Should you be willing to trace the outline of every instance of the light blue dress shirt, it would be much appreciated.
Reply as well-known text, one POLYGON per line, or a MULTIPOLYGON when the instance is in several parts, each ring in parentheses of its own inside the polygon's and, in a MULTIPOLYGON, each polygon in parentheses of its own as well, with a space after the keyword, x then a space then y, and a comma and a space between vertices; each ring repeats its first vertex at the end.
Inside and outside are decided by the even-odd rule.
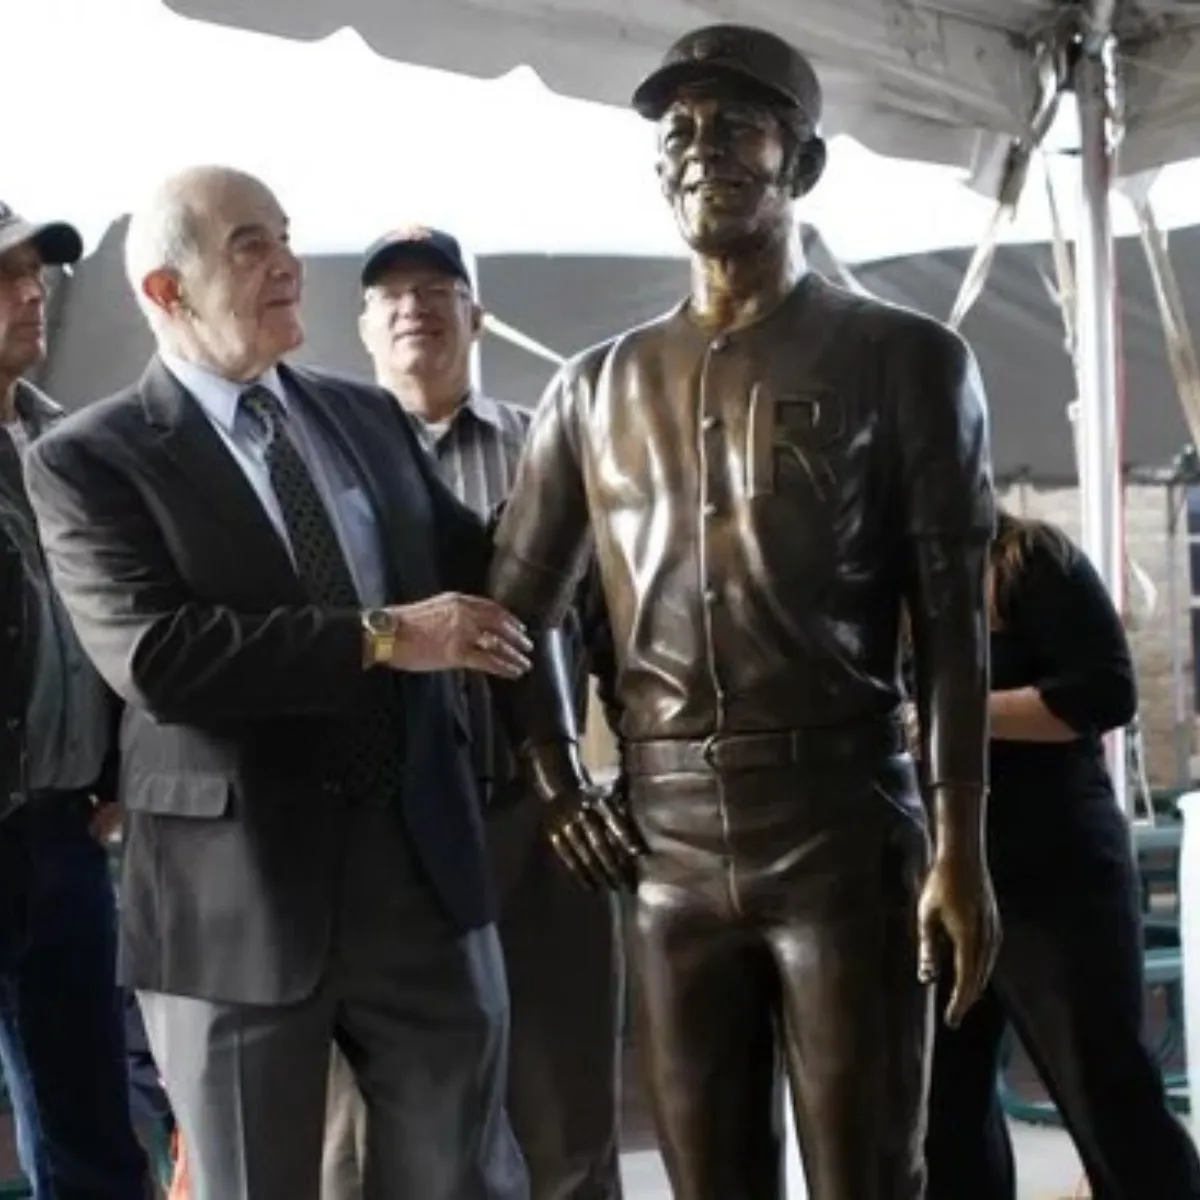
POLYGON ((167 368, 195 399, 245 475, 288 552, 293 554, 284 518, 274 492, 265 459, 266 444, 256 423, 240 406, 240 396, 253 385, 265 387, 279 400, 286 414, 286 432, 308 466, 332 520, 363 607, 379 607, 387 602, 386 572, 381 547, 381 536, 370 499, 354 464, 318 424, 305 416, 302 406, 290 398, 275 368, 254 381, 239 383, 229 381, 204 368, 162 351, 159 355, 167 368))

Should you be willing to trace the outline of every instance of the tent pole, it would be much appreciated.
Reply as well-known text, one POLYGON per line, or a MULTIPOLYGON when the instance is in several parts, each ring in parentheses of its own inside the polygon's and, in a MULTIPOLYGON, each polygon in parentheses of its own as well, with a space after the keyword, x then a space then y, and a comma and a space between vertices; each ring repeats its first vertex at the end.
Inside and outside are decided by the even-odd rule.
POLYGON ((1167 508, 1166 548, 1168 582, 1167 620, 1170 651, 1172 708, 1173 721, 1172 734, 1175 762, 1175 785, 1186 788, 1190 775, 1190 752, 1192 740, 1184 670, 1184 660, 1180 579, 1180 524, 1187 500, 1188 485, 1176 475, 1168 482, 1166 490, 1167 508))
MULTIPOLYGON (((469 378, 472 390, 478 393, 482 390, 481 336, 475 340, 471 347, 469 359, 469 378)), ((462 246, 463 260, 470 278, 476 302, 482 305, 478 271, 478 258, 472 253, 462 246)))
MULTIPOLYGON (((1081 136, 1082 207, 1077 251, 1080 473, 1082 543, 1120 611, 1124 606, 1122 437, 1118 398, 1118 343, 1116 321, 1116 281, 1110 205, 1117 137, 1117 76, 1110 4, 1097 4, 1079 39, 1073 73, 1081 136)), ((1107 739, 1107 752, 1118 803, 1131 816, 1124 732, 1119 730, 1107 739)))

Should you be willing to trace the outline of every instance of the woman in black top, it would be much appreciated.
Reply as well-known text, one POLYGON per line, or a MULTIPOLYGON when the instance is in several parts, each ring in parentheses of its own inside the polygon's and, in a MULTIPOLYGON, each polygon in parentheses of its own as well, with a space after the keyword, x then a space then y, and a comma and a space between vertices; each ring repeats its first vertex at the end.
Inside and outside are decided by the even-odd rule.
POLYGON ((1143 1044, 1143 950, 1137 880, 1126 819, 1117 806, 1100 736, 1131 721, 1137 705, 1134 672, 1120 617, 1088 559, 1054 528, 1001 513, 991 556, 991 643, 989 861, 1005 929, 991 985, 956 1031, 939 1024, 936 1034, 927 1149, 930 1200, 1017 1200, 1011 1142, 997 1092, 1000 1044, 1007 1023, 1015 1029, 1074 1139, 1096 1200, 1197 1200, 1200 1196, 1200 1164, 1187 1134, 1168 1109, 1158 1067, 1143 1044))

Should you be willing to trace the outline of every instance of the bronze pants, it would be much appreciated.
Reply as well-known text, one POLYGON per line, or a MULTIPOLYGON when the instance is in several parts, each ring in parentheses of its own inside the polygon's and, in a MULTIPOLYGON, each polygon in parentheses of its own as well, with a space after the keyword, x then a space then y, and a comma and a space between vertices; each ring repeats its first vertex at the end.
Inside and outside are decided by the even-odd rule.
POLYGON ((735 771, 715 769, 649 774, 655 756, 632 755, 631 811, 650 848, 638 886, 635 948, 644 1067, 660 1143, 675 1200, 780 1200, 785 1194, 779 1095, 786 1070, 811 1200, 921 1200, 925 1191, 923 1143, 932 1011, 930 990, 916 981, 916 905, 928 857, 928 836, 909 757, 854 758, 735 771))

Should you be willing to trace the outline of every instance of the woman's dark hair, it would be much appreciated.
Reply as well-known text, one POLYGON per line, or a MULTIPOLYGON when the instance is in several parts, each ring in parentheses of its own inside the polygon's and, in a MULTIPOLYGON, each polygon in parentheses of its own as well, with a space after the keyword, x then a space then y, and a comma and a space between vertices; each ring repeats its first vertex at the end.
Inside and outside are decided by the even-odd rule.
POLYGON ((1064 563, 1071 555, 1071 543, 1061 531, 1051 524, 1030 518, 1018 517, 1004 509, 998 509, 996 528, 989 551, 988 599, 989 615, 993 627, 1002 624, 1012 596, 1014 586, 1033 550, 1042 549, 1064 563))
MULTIPOLYGON (((1015 584, 1026 564, 1031 550, 1042 548, 1065 564, 1072 552, 1072 545, 1067 536, 1053 525, 1031 518, 1018 517, 1004 509, 998 509, 995 533, 989 547, 989 565, 987 583, 987 598, 990 621, 993 629, 1003 624, 1015 584)), ((906 605, 901 611, 900 634, 901 656, 906 661, 910 661, 912 653, 911 626, 908 609, 906 605)))

